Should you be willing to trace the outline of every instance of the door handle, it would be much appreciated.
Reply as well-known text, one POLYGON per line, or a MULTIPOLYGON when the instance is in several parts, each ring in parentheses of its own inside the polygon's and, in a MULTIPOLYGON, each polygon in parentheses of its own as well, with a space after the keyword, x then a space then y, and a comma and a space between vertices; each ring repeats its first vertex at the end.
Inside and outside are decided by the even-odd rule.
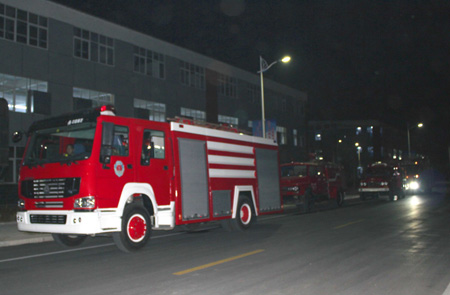
POLYGON ((134 168, 133 167, 133 165, 131 164, 127 164, 127 168, 130 169, 134 168))
POLYGON ((164 166, 163 168, 164 170, 168 170, 168 166, 164 166))

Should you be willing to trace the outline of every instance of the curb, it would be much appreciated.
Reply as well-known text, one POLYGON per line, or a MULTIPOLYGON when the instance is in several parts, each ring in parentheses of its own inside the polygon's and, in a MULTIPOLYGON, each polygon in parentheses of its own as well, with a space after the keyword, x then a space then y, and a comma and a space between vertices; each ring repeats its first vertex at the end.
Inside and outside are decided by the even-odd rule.
POLYGON ((15 240, 7 241, 0 242, 0 248, 3 247, 15 246, 27 244, 37 243, 48 242, 53 241, 53 240, 52 236, 42 236, 40 237, 36 237, 24 239, 15 240))

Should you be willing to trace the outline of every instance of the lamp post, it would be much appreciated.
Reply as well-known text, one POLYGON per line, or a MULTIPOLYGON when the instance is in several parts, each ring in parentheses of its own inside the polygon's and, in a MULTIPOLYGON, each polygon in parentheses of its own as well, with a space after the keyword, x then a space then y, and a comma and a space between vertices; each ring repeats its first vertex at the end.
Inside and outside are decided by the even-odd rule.
POLYGON ((266 136, 265 127, 265 115, 264 96, 263 73, 280 61, 284 63, 287 63, 292 59, 288 56, 284 56, 281 60, 277 60, 269 64, 260 56, 260 70, 257 72, 260 74, 261 94, 261 99, 262 119, 262 128, 263 138, 267 137, 266 136))
POLYGON ((407 135, 408 151, 408 158, 411 159, 411 149, 410 134, 410 130, 417 127, 417 128, 421 128, 423 127, 423 123, 419 123, 415 126, 410 127, 408 122, 407 124, 407 135))

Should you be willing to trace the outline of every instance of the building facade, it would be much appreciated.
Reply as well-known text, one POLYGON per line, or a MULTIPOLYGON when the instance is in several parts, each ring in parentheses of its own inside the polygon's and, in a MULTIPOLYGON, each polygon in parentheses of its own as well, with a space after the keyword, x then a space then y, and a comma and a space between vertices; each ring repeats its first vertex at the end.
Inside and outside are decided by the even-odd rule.
MULTIPOLYGON (((259 76, 208 57, 101 19, 46 0, 0 0, 0 97, 8 100, 9 134, 16 130, 27 130, 33 121, 50 116, 105 104, 114 104, 119 115, 165 121, 169 117, 182 116, 215 123, 226 123, 251 132, 254 121, 261 119, 261 96, 259 76)), ((282 162, 303 158, 306 153, 306 130, 305 109, 307 94, 270 80, 264 80, 266 118, 276 121, 277 140, 280 146, 280 158, 282 162)), ((25 144, 25 140, 15 145, 9 140, 9 168, 0 182, 17 182, 17 169, 25 144)))
POLYGON ((406 131, 403 132, 377 120, 342 120, 338 121, 328 120, 322 121, 309 121, 307 141, 309 146, 308 149, 312 152, 312 156, 328 161, 336 162, 343 165, 345 169, 349 186, 355 186, 359 176, 369 164, 379 161, 400 161, 408 158, 406 146, 407 139, 406 135, 406 131))

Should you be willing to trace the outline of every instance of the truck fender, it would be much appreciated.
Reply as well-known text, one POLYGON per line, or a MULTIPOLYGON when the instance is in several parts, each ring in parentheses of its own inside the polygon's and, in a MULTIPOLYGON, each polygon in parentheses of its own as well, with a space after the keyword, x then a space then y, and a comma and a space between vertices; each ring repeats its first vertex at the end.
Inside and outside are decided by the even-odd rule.
POLYGON ((258 216, 258 209, 257 211, 255 196, 253 186, 249 185, 247 186, 235 186, 234 191, 233 199, 232 214, 232 218, 234 219, 236 218, 237 208, 239 200, 239 196, 241 192, 250 192, 251 196, 251 200, 253 204, 253 207, 255 212, 255 216, 258 216))
POLYGON ((154 192, 151 185, 147 183, 128 183, 123 187, 122 191, 117 210, 117 212, 121 218, 122 217, 128 198, 136 194, 140 194, 145 195, 149 197, 152 204, 154 215, 156 216, 158 212, 158 208, 154 192))

